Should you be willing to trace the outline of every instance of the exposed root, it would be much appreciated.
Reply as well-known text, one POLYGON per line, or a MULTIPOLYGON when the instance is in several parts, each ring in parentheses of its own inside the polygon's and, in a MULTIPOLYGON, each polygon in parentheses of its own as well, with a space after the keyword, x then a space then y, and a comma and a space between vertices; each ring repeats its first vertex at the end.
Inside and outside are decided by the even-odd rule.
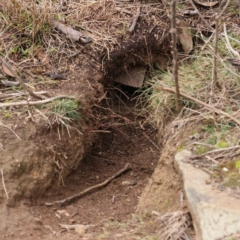
POLYGON ((129 163, 127 163, 124 167, 123 169, 122 169, 102 183, 96 185, 86 189, 76 194, 72 195, 72 196, 61 200, 55 201, 51 203, 44 203, 48 206, 51 206, 57 204, 61 205, 65 203, 69 202, 75 199, 87 194, 88 193, 93 191, 94 190, 99 189, 105 186, 112 181, 112 180, 120 175, 125 172, 131 169, 131 167, 129 163))

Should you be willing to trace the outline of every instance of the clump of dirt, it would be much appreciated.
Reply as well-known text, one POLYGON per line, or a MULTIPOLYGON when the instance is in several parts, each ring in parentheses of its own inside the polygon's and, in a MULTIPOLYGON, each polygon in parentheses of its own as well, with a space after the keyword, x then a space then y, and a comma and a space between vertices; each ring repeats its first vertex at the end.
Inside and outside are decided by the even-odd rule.
MULTIPOLYGON (((55 89, 55 94, 63 92, 70 95, 74 95, 79 91, 79 103, 80 107, 78 110, 82 116, 79 122, 74 122, 70 132, 63 126, 51 125, 44 112, 41 114, 37 113, 33 109, 33 116, 28 106, 24 106, 7 108, 1 113, 3 125, 0 132, 1 138, 1 156, 0 161, 4 174, 4 179, 7 191, 6 193, 2 185, 0 185, 0 202, 6 201, 6 194, 8 193, 8 205, 14 206, 20 199, 25 198, 37 197, 43 194, 47 188, 53 184, 60 184, 72 170, 77 168, 80 162, 86 155, 95 137, 94 133, 89 132, 90 122, 92 115, 90 109, 93 102, 102 94, 102 90, 101 86, 98 82, 102 75, 98 74, 92 75, 90 80, 89 74, 90 68, 86 71, 84 65, 82 69, 78 67, 75 72, 72 72, 71 79, 66 82, 57 84, 58 89, 55 89), (78 81, 78 76, 77 71, 81 71, 82 75, 81 81, 78 81), (11 117, 5 117, 6 111, 11 117), (92 84, 90 89, 89 80, 92 84), (83 91, 85 97, 81 96, 83 91)), ((48 91, 54 91, 53 89, 48 91)))

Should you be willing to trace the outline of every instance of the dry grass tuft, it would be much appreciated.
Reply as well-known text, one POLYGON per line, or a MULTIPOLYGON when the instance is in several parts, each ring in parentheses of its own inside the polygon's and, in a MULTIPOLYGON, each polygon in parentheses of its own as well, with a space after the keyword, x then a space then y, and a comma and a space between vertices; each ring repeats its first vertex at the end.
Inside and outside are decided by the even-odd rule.
MULTIPOLYGON (((213 48, 211 43, 206 46, 204 51, 198 53, 183 62, 179 69, 180 92, 192 97, 196 101, 181 97, 181 101, 182 109, 180 113, 175 112, 175 106, 174 95, 167 91, 163 91, 160 89, 169 88, 174 89, 174 84, 172 80, 172 76, 170 72, 156 72, 154 78, 149 81, 150 89, 146 90, 151 93, 148 99, 150 111, 154 111, 152 115, 154 120, 161 128, 163 135, 168 134, 165 139, 169 144, 172 140, 177 147, 179 151, 186 148, 192 150, 197 156, 190 162, 209 173, 213 183, 220 184, 228 180, 222 169, 231 161, 234 168, 232 171, 229 167, 227 171, 238 172, 239 150, 240 143, 238 134, 239 128, 238 122, 234 121, 230 118, 226 117, 226 114, 236 119, 240 119, 240 93, 239 89, 240 85, 240 79, 239 72, 229 63, 228 59, 233 58, 232 53, 226 45, 226 38, 222 36, 219 42, 219 51, 217 67, 219 87, 213 88, 212 65, 213 67, 213 48), (227 114, 217 113, 209 107, 198 105, 197 100, 199 100, 219 110, 227 114), (167 123, 172 120, 171 124, 167 123)), ((231 44, 236 49, 240 48, 239 34, 230 34, 231 44)))
POLYGON ((189 214, 185 212, 181 211, 175 211, 177 212, 173 212, 167 213, 163 215, 159 215, 155 221, 154 224, 157 230, 157 235, 158 239, 175 240, 191 239, 188 232, 191 225, 191 220, 189 214))

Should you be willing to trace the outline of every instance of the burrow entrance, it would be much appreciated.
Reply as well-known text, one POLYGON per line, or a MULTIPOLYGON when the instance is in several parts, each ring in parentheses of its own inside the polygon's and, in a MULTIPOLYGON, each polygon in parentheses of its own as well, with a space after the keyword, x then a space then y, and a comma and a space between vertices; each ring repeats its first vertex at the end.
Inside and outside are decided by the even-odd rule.
POLYGON ((66 180, 63 187, 52 187, 43 199, 39 200, 40 206, 35 212, 36 216, 42 215, 44 223, 53 226, 57 226, 59 222, 65 222, 87 224, 96 224, 105 219, 113 221, 122 221, 131 218, 136 209, 140 195, 147 183, 149 178, 152 174, 159 159, 160 153, 160 148, 157 137, 157 129, 147 121, 147 113, 143 111, 144 103, 135 88, 129 87, 119 84, 116 84, 106 87, 106 95, 100 104, 95 106, 95 128, 98 136, 94 144, 86 157, 81 163, 79 167, 66 180), (131 165, 132 170, 126 172, 106 186, 98 190, 78 199, 67 205, 56 209, 43 206, 45 202, 51 202, 66 198, 91 186, 101 183, 124 167, 127 162, 131 165))

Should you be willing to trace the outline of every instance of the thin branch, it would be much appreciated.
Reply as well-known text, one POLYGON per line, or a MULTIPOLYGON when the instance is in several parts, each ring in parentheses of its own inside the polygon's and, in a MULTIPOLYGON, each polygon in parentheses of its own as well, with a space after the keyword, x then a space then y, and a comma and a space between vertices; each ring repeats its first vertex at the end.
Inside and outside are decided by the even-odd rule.
MULTIPOLYGON (((192 97, 183 93, 180 93, 181 96, 191 100, 198 104, 203 106, 210 110, 215 112, 216 113, 224 116, 230 119, 239 125, 240 125, 240 121, 234 117, 221 110, 214 107, 204 102, 202 102, 202 101, 192 97)), ((176 91, 170 88, 160 87, 156 89, 161 90, 162 90, 176 94, 175 92, 176 91)))
POLYGON ((231 0, 227 0, 227 2, 224 7, 222 11, 218 16, 218 18, 220 18, 226 10, 229 5, 230 1, 231 0))
POLYGON ((2 181, 3 186, 6 196, 7 199, 9 199, 9 197, 8 193, 6 189, 4 178, 3 171, 3 169, 1 169, 2 181))
POLYGON ((137 13, 136 14, 133 18, 132 24, 128 30, 129 33, 132 33, 134 30, 137 23, 138 17, 139 19, 141 7, 139 6, 137 9, 137 13))
POLYGON ((231 44, 228 37, 226 28, 226 24, 224 23, 223 27, 224 29, 224 34, 226 41, 227 48, 239 59, 240 59, 240 54, 232 48, 231 44))
POLYGON ((213 61, 213 77, 212 81, 211 94, 210 94, 212 98, 213 92, 217 84, 217 62, 218 46, 218 41, 219 35, 218 37, 219 27, 219 20, 218 16, 215 15, 215 22, 216 26, 215 33, 214 52, 213 61))
POLYGON ((199 11, 195 4, 194 4, 192 0, 190 0, 190 2, 192 6, 198 14, 201 19, 209 29, 214 30, 205 19, 199 11))
POLYGON ((22 80, 16 73, 8 63, 2 58, 0 58, 0 60, 8 69, 13 75, 23 88, 26 91, 32 96, 39 99, 43 99, 46 97, 41 96, 36 94, 28 88, 22 80))
POLYGON ((235 146, 231 147, 218 149, 215 149, 207 152, 200 155, 193 156, 192 159, 201 158, 201 157, 205 157, 205 156, 213 153, 224 152, 231 150, 235 150, 240 148, 240 146, 235 146))
POLYGON ((172 45, 173 64, 173 77, 175 84, 176 94, 175 92, 175 97, 176 109, 178 113, 180 111, 179 90, 178 71, 178 62, 177 43, 177 38, 176 19, 176 0, 172 0, 171 7, 172 7, 171 24, 172 45))
POLYGON ((67 198, 61 200, 55 201, 51 203, 45 203, 45 205, 50 206, 54 205, 55 204, 59 204, 61 205, 67 202, 69 202, 86 194, 93 191, 94 190, 101 188, 105 186, 109 183, 114 179, 126 171, 130 170, 131 168, 130 164, 128 162, 124 167, 111 177, 106 180, 103 182, 99 184, 93 186, 82 191, 67 198))
MULTIPOLYGON (((27 94, 23 92, 19 92, 17 93, 6 93, 0 94, 0 100, 4 100, 3 99, 15 97, 22 96, 26 95, 27 94)), ((36 94, 40 94, 38 95, 42 94, 46 94, 48 92, 44 91, 39 91, 41 92, 33 92, 36 94)))
POLYGON ((2 126, 8 129, 20 140, 21 140, 21 139, 17 133, 11 129, 12 128, 6 125, 1 122, 0 121, 0 126, 2 126))
POLYGON ((4 103, 0 103, 0 108, 3 107, 17 106, 26 105, 36 105, 48 103, 60 98, 63 98, 76 99, 75 97, 71 96, 63 95, 59 95, 61 96, 58 96, 42 100, 36 101, 31 101, 27 102, 29 101, 14 102, 4 103))

